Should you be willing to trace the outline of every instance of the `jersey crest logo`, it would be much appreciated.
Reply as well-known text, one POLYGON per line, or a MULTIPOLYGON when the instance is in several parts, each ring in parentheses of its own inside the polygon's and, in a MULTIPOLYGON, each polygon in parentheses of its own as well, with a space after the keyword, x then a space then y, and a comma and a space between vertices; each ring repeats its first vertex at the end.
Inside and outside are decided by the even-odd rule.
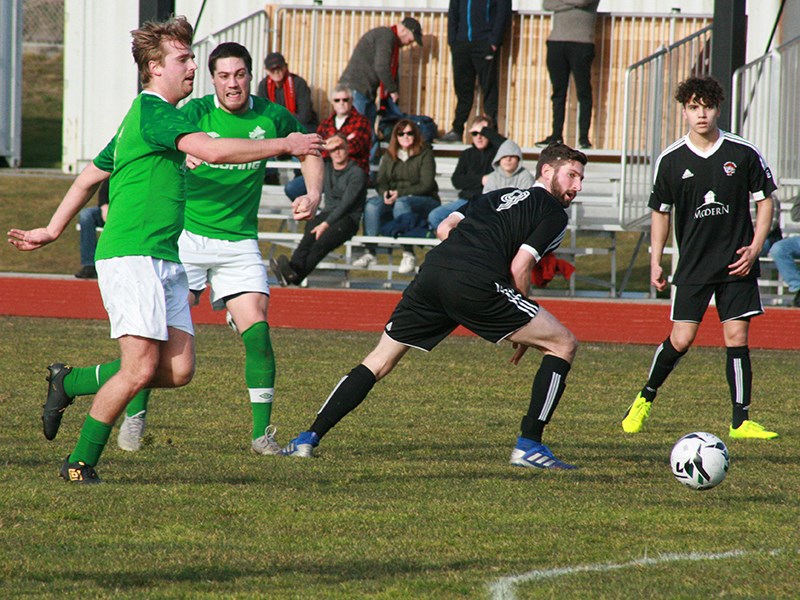
POLYGON ((737 166, 734 162, 730 161, 723 164, 723 169, 725 173, 728 177, 732 176, 736 173, 737 166))
POLYGON ((694 215, 696 219, 700 219, 713 216, 719 216, 729 214, 730 207, 716 201, 716 194, 710 190, 704 195, 704 203, 696 209, 694 215))
POLYGON ((683 178, 684 180, 690 178, 694 176, 694 174, 687 168, 684 172, 682 176, 682 180, 683 178))
POLYGON ((259 126, 255 126, 257 127, 250 132, 249 133, 249 138, 255 140, 265 139, 264 138, 266 131, 259 126))
POLYGON ((501 202, 496 211, 498 212, 509 209, 530 196, 530 192, 527 190, 518 190, 518 189, 506 194, 500 197, 501 202))

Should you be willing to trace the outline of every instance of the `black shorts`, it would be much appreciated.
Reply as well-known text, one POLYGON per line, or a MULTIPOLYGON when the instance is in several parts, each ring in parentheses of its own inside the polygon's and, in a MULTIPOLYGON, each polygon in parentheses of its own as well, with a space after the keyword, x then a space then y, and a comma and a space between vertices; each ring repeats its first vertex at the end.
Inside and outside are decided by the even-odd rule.
POLYGON ((434 266, 423 267, 407 288, 385 327, 385 332, 394 340, 405 345, 429 351, 450 334, 458 325, 462 325, 480 337, 494 343, 499 342, 530 322, 538 313, 539 305, 518 292, 507 278, 493 278, 480 273, 459 272, 434 266))
POLYGON ((673 299, 671 320, 675 322, 689 322, 700 323, 706 311, 713 294, 719 317, 721 322, 747 318, 764 313, 756 278, 737 281, 699 285, 684 284, 676 286, 676 291, 673 299))

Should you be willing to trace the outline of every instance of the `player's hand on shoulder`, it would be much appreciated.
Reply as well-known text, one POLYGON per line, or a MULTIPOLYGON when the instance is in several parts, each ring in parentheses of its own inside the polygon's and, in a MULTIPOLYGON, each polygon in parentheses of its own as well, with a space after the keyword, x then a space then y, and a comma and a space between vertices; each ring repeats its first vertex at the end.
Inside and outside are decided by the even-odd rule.
POLYGON ((321 153, 324 148, 324 141, 317 133, 305 134, 295 132, 290 134, 286 139, 289 145, 289 152, 294 156, 303 156, 308 155, 317 156, 321 156, 321 153))
POLYGON ((7 236, 8 242, 21 251, 28 251, 40 248, 50 243, 56 239, 46 228, 39 228, 32 230, 28 230, 12 229, 8 231, 7 236))

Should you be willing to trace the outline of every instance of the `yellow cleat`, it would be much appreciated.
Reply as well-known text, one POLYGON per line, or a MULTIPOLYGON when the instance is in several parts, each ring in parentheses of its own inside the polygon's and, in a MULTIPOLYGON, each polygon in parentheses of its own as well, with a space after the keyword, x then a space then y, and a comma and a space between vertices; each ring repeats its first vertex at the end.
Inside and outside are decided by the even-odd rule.
POLYGON ((729 437, 735 439, 772 439, 778 437, 778 433, 766 430, 763 426, 751 420, 745 420, 739 427, 735 429, 731 426, 729 429, 729 437))
POLYGON ((627 433, 636 433, 640 432, 648 418, 652 407, 652 403, 647 401, 640 393, 636 398, 629 408, 622 422, 622 428, 627 433))

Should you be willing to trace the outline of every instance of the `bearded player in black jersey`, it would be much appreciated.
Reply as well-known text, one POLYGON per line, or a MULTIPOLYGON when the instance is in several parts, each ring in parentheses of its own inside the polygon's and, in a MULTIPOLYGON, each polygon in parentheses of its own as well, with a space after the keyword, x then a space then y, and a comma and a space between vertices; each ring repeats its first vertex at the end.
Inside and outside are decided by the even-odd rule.
POLYGON ((575 336, 552 315, 523 293, 529 288, 532 268, 545 254, 556 249, 565 235, 568 219, 565 211, 582 187, 586 155, 563 144, 554 144, 543 150, 538 163, 534 187, 524 190, 506 188, 480 196, 446 218, 438 228, 437 235, 444 242, 430 251, 419 273, 406 290, 392 315, 376 348, 338 384, 323 405, 310 429, 291 441, 283 451, 284 455, 309 457, 324 435, 363 401, 377 381, 388 375, 411 347, 430 351, 460 324, 493 344, 508 339, 515 349, 511 362, 517 365, 529 346, 542 350, 544 357, 533 382, 530 405, 521 425, 521 434, 511 455, 511 465, 543 469, 571 469, 575 467, 556 458, 541 440, 544 427, 550 421, 565 387, 565 381, 578 346, 575 336))
POLYGON ((690 129, 689 133, 666 149, 656 161, 654 184, 649 204, 652 210, 651 233, 651 283, 660 291, 666 289, 667 283, 660 265, 670 226, 670 212, 674 210, 674 226, 680 256, 673 280, 676 290, 673 296, 671 333, 657 349, 646 384, 630 407, 621 425, 626 433, 638 433, 648 418, 657 391, 693 342, 712 295, 715 299, 727 349, 727 376, 734 413, 728 435, 732 438, 772 439, 779 435, 748 419, 751 396, 752 374, 748 345, 749 322, 752 317, 763 313, 757 282, 759 271, 758 257, 770 229, 773 205, 768 199, 776 187, 771 173, 758 149, 744 139, 719 129, 717 125, 724 90, 714 78, 689 78, 679 85, 675 98, 683 107, 683 115, 690 129), (751 198, 756 207, 756 222, 754 230, 750 212, 751 198))

